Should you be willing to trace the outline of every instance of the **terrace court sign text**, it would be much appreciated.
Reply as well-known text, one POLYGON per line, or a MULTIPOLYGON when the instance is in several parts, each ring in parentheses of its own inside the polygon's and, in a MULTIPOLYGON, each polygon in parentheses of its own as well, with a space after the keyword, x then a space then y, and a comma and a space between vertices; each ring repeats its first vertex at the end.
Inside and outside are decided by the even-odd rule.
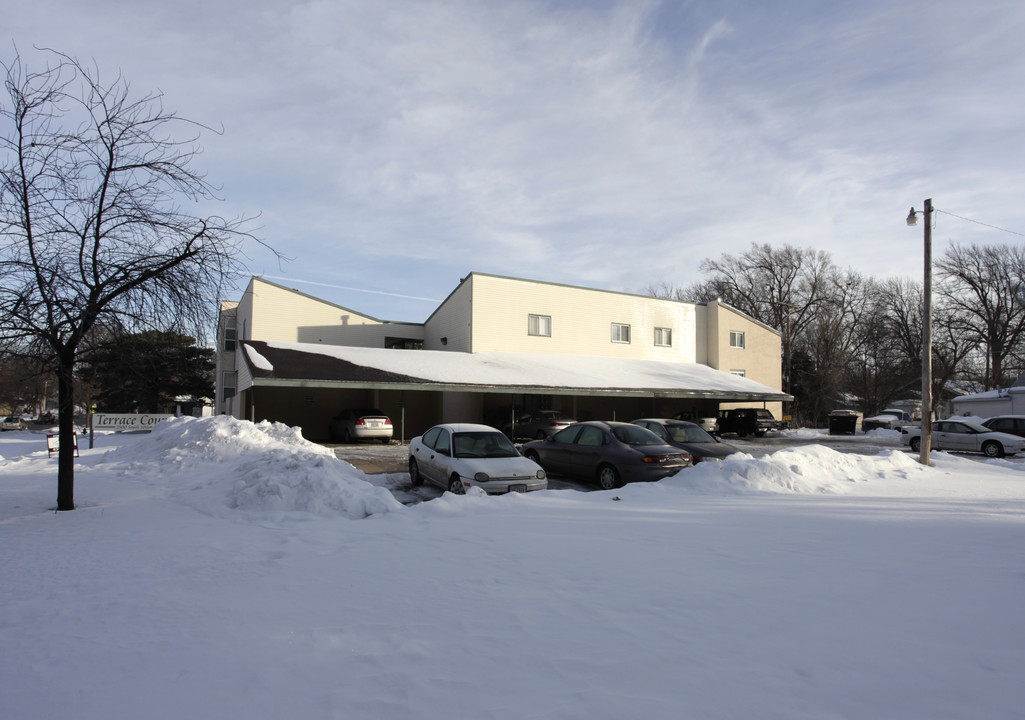
POLYGON ((123 414, 101 413, 92 414, 91 424, 92 430, 120 431, 126 432, 151 430, 156 423, 176 416, 172 414, 127 413, 123 414))

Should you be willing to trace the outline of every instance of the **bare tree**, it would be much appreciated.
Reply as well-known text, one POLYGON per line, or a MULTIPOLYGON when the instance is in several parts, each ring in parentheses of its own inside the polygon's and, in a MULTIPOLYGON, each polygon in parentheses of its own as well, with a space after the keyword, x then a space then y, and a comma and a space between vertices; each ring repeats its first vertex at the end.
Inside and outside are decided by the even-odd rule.
POLYGON ((960 333, 973 339, 986 350, 986 368, 983 381, 987 389, 1009 383, 1004 363, 1025 340, 1025 250, 1019 247, 999 246, 965 246, 953 245, 935 265, 940 274, 939 294, 952 312, 952 319, 964 318, 960 333))
POLYGON ((164 109, 159 94, 134 95, 122 76, 104 82, 99 71, 59 52, 47 51, 45 68, 32 72, 20 56, 4 64, 6 97, 0 107, 0 263, 0 340, 11 346, 34 344, 45 348, 57 373, 59 413, 58 510, 74 509, 73 419, 75 362, 97 323, 134 330, 178 328, 195 332, 206 325, 223 286, 242 270, 238 260, 248 220, 193 216, 179 203, 216 200, 213 186, 191 167, 201 126, 164 109), (188 134, 176 140, 173 132, 183 127, 188 134))
POLYGON ((782 332, 782 354, 784 390, 791 390, 791 362, 797 340, 816 320, 818 307, 829 300, 836 285, 835 269, 828 253, 786 245, 777 248, 770 245, 753 243, 749 250, 738 256, 725 254, 718 260, 705 259, 701 264, 702 271, 710 276, 700 287, 705 299, 716 297, 782 332))

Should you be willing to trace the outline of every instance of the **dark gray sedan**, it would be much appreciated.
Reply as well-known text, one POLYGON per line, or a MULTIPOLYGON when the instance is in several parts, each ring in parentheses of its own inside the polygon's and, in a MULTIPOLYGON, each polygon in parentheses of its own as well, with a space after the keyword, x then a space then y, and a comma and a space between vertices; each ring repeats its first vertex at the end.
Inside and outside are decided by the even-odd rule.
POLYGON ((616 488, 627 482, 660 480, 692 465, 691 454, 668 445, 649 430, 629 423, 589 421, 569 426, 551 437, 526 443, 522 449, 523 455, 542 466, 546 472, 589 482, 595 482, 603 489, 616 488))
POLYGON ((675 419, 649 418, 632 421, 637 425, 651 431, 665 442, 690 453, 694 463, 713 461, 720 461, 725 457, 738 451, 736 447, 726 443, 711 435, 695 423, 675 419))

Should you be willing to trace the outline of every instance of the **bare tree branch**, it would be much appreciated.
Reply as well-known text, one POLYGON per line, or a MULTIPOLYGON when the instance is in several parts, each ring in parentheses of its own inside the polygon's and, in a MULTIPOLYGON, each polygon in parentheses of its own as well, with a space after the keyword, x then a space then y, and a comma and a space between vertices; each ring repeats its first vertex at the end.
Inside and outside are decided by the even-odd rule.
POLYGON ((255 239, 249 230, 252 218, 197 217, 183 208, 183 202, 216 200, 215 188, 191 165, 200 151, 196 141, 204 127, 163 108, 160 94, 135 95, 122 76, 105 83, 98 71, 61 52, 45 51, 46 65, 41 71, 31 71, 19 56, 4 64, 6 100, 0 107, 0 315, 0 343, 34 342, 44 347, 55 361, 58 375, 61 445, 58 467, 58 509, 73 509, 72 415, 74 366, 94 327, 132 331, 177 329, 200 336, 227 284, 241 274, 242 243, 255 239))

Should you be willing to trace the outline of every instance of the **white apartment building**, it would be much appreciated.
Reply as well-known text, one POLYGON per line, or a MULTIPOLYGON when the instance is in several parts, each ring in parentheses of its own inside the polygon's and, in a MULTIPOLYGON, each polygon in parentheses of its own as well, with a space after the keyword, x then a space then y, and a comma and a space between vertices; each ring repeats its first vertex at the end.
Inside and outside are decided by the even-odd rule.
POLYGON ((722 407, 767 406, 778 416, 787 397, 781 390, 781 333, 718 301, 694 303, 471 272, 424 323, 387 322, 254 276, 240 300, 220 304, 216 412, 256 421, 266 419, 299 426, 309 440, 325 439, 330 418, 349 407, 377 407, 396 421, 396 435, 406 439, 439 422, 464 421, 503 425, 513 412, 552 408, 578 419, 629 419, 687 413, 713 417, 722 407))

